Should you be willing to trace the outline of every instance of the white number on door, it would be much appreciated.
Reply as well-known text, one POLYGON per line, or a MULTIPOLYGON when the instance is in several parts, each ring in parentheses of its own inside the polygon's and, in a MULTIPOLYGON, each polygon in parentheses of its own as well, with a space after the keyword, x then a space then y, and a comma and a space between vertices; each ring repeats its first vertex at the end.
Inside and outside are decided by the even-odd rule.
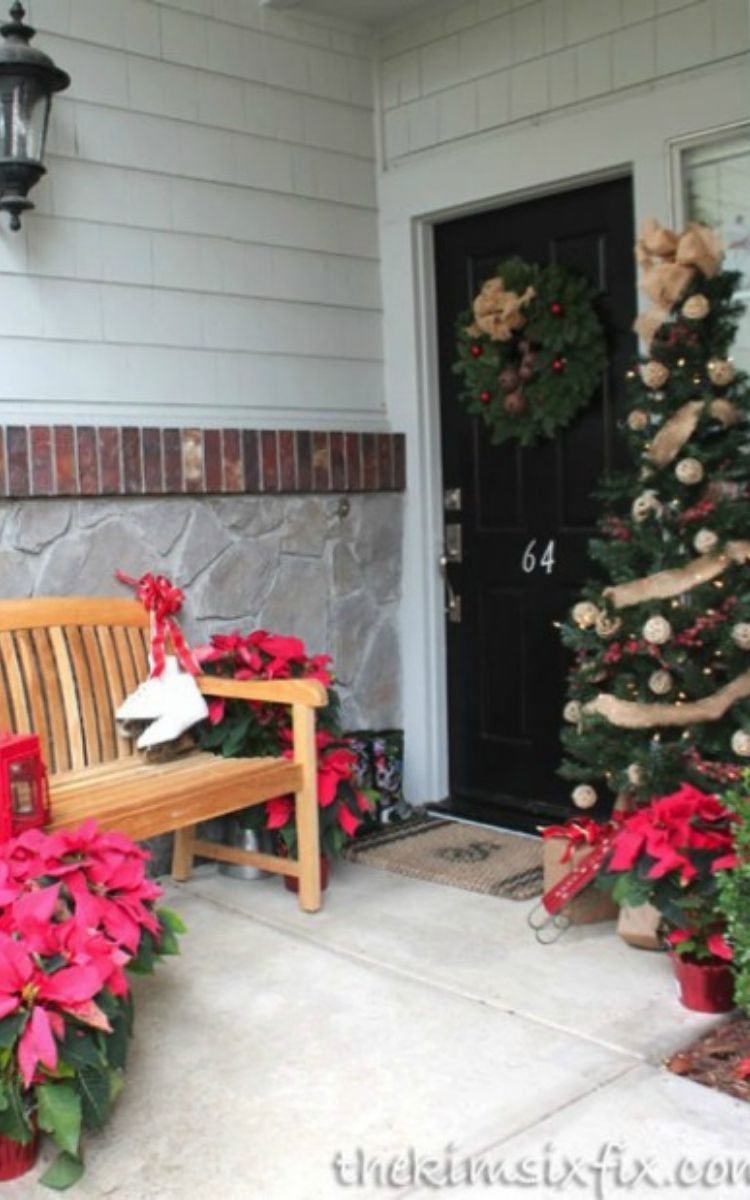
POLYGON ((555 543, 553 538, 549 540, 541 558, 537 559, 535 548, 537 539, 532 539, 527 545, 522 556, 521 565, 524 573, 529 574, 539 567, 545 570, 548 575, 552 574, 555 564, 555 543))

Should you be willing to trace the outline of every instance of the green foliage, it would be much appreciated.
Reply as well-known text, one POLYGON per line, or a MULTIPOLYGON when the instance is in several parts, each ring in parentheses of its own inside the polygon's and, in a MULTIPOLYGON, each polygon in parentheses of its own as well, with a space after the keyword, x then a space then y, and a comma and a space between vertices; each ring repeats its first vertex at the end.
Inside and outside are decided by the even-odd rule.
POLYGON ((44 1185, 55 1190, 66 1190, 79 1181, 84 1172, 84 1168, 81 1159, 66 1152, 62 1152, 42 1176, 40 1182, 44 1185))
POLYGON ((715 693, 750 667, 750 654, 733 637, 735 626, 750 621, 750 591, 746 562, 731 563, 715 580, 689 588, 676 597, 646 600, 615 610, 604 589, 688 565, 705 551, 696 546, 696 534, 715 536, 714 554, 747 535, 747 498, 750 491, 750 460, 746 452, 750 399, 747 376, 738 370, 731 381, 719 385, 712 381, 713 364, 727 357, 743 307, 733 299, 739 276, 726 270, 709 279, 698 273, 653 341, 647 362, 662 365, 669 374, 661 387, 647 387, 637 362, 628 373, 630 409, 624 432, 634 465, 632 473, 606 479, 600 492, 605 511, 589 549, 594 571, 580 598, 595 605, 601 620, 585 627, 569 617, 562 626, 562 640, 573 656, 567 696, 579 709, 567 707, 562 739, 565 755, 562 777, 596 786, 602 814, 613 796, 625 790, 641 801, 675 791, 685 781, 710 792, 737 778, 744 762, 731 746, 737 730, 750 731, 750 700, 739 700, 720 720, 695 720, 691 725, 632 729, 616 725, 585 709, 601 693, 640 704, 682 704, 700 700, 715 693), (705 402, 695 428, 674 459, 659 465, 647 456, 655 436, 685 403, 697 400, 705 402), (663 645, 646 642, 643 627, 654 615, 667 619, 672 633, 663 645), (682 310, 685 300, 700 293, 711 306, 704 319, 687 319, 682 310), (678 462, 694 458, 704 473, 697 483, 682 483, 675 472, 678 462))
POLYGON ((69 1082, 42 1084, 36 1088, 37 1116, 39 1128, 51 1134, 63 1151, 74 1157, 78 1156, 82 1122, 82 1101, 73 1083, 69 1082))
POLYGON ((524 445, 531 445, 567 425, 599 386, 605 363, 605 341, 601 325, 593 306, 594 292, 583 278, 558 265, 543 267, 515 258, 500 263, 495 274, 506 290, 520 296, 530 287, 534 290, 533 299, 523 307, 523 322, 518 327, 493 334, 478 330, 472 310, 460 315, 456 328, 458 358, 453 369, 463 382, 460 398, 470 413, 480 416, 489 428, 493 445, 515 437, 524 445))
POLYGON ((727 938, 733 950, 733 969, 735 973, 735 1002, 750 1016, 750 771, 745 771, 740 785, 723 796, 724 804, 736 815, 735 834, 735 843, 738 859, 736 869, 718 873, 719 892, 718 904, 727 924, 727 938))

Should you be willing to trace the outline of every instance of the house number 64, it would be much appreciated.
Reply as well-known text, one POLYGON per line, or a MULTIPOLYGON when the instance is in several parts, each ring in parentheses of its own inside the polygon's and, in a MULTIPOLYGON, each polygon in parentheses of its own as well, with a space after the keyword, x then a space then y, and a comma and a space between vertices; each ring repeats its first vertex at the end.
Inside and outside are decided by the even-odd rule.
POLYGON ((535 549, 538 540, 534 538, 527 544, 522 557, 521 564, 523 572, 529 574, 538 568, 544 569, 549 576, 552 572, 555 564, 555 542, 553 538, 549 540, 542 554, 538 558, 535 549))

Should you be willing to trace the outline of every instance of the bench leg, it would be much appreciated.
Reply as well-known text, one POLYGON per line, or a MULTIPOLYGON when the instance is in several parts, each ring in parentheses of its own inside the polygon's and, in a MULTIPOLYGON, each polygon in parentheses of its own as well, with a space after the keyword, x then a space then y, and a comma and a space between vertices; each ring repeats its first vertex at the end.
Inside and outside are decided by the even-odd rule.
POLYGON ((195 834, 195 826, 186 826, 175 831, 174 838, 174 845, 172 865, 172 876, 175 881, 186 881, 191 877, 194 856, 193 849, 195 834))
POLYGON ((300 908, 306 912, 317 912, 321 906, 319 819, 317 788, 317 768, 314 712, 301 705, 293 705, 294 748, 296 761, 303 765, 303 787, 295 796, 295 813, 297 836, 297 856, 300 870, 298 895, 300 908))

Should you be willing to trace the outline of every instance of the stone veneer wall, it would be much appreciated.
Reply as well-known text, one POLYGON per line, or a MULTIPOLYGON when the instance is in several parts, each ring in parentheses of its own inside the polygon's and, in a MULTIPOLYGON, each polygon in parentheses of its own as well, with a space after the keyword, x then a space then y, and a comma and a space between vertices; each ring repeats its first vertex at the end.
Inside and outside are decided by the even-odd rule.
POLYGON ((210 633, 261 627, 303 638, 310 652, 332 654, 340 686, 346 728, 400 725, 400 657, 396 627, 401 581, 402 496, 394 491, 370 494, 194 496, 0 500, 0 594, 5 597, 124 593, 113 577, 117 568, 137 576, 147 571, 166 574, 187 592, 182 626, 193 643, 207 639, 210 633))

